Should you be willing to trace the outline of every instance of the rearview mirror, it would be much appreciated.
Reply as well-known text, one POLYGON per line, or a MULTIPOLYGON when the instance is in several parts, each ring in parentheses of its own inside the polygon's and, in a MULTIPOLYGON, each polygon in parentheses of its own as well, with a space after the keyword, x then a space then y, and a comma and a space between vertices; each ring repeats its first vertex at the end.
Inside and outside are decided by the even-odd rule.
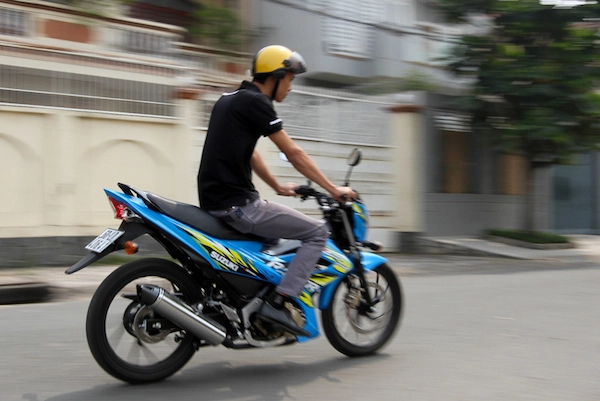
POLYGON ((362 152, 360 148, 355 148, 350 154, 347 159, 347 164, 352 167, 353 167, 359 164, 362 158, 362 152))

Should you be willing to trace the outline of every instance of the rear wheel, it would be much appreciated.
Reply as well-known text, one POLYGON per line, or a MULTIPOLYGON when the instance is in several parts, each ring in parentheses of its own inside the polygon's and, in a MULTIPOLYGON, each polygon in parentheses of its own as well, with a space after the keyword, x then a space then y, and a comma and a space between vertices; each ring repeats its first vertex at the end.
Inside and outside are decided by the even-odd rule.
POLYGON ((105 371, 118 379, 132 383, 141 383, 161 380, 175 373, 186 364, 195 352, 194 336, 184 332, 163 319, 138 300, 136 293, 136 284, 152 284, 157 285, 191 303, 199 299, 200 293, 190 275, 177 264, 163 259, 148 258, 130 262, 118 268, 103 281, 96 291, 90 303, 87 316, 86 329, 88 344, 95 359, 105 371))
POLYGON ((372 271, 366 271, 365 276, 370 297, 376 302, 371 308, 366 304, 358 277, 354 276, 349 276, 338 284, 330 303, 323 311, 322 316, 323 329, 329 341, 335 349, 348 356, 361 356, 374 353, 387 343, 394 333, 401 319, 403 303, 401 286, 392 269, 386 264, 382 264, 372 271))

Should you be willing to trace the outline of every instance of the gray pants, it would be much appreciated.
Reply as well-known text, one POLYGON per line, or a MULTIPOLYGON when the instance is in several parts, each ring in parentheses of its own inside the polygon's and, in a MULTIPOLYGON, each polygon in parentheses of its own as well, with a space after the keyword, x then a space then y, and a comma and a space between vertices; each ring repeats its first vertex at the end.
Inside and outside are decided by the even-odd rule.
POLYGON ((210 211, 212 215, 221 218, 234 228, 243 233, 249 233, 270 238, 280 238, 301 240, 302 245, 288 267, 288 270, 277 288, 277 292, 294 297, 299 296, 312 273, 319 259, 328 237, 328 230, 326 224, 322 221, 313 219, 294 209, 284 205, 259 199, 244 206, 234 207, 226 211, 210 211))

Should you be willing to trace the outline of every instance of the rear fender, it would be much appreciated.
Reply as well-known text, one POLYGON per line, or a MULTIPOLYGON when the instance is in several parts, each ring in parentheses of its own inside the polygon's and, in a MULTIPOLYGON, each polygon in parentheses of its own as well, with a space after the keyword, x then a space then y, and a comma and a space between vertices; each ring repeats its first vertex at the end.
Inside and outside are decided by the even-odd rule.
MULTIPOLYGON (((322 288, 320 293, 319 300, 319 309, 324 310, 330 303, 332 298, 335 291, 337 287, 343 280, 345 276, 343 276, 322 288)), ((369 252, 361 252, 361 260, 363 267, 365 271, 371 271, 375 269, 379 266, 383 264, 387 263, 387 259, 377 254, 369 252)), ((352 275, 354 269, 347 273, 352 275)))
POLYGON ((110 246, 100 253, 90 252, 79 261, 64 272, 67 274, 72 274, 101 259, 112 252, 124 249, 125 243, 151 231, 149 229, 146 225, 139 223, 135 223, 123 221, 119 228, 120 231, 124 231, 124 234, 115 241, 112 246, 110 246))

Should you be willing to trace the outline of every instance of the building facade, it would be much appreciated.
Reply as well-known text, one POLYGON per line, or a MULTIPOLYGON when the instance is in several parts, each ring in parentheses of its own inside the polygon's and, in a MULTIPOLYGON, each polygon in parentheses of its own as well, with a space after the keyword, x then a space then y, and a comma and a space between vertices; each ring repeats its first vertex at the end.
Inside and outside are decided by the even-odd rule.
MULTIPOLYGON (((328 1, 312 0, 255 0, 254 24, 261 28, 257 48, 272 43, 283 43, 304 55, 309 65, 303 80, 306 84, 355 90, 377 87, 378 82, 393 88, 394 80, 400 81, 416 74, 432 88, 430 92, 396 94, 397 113, 413 112, 417 126, 395 125, 384 143, 393 148, 392 157, 402 156, 412 168, 407 169, 402 159, 397 159, 395 178, 404 182, 391 185, 402 190, 396 195, 412 200, 401 205, 389 204, 388 208, 401 216, 397 231, 408 237, 416 235, 438 236, 455 235, 477 235, 490 228, 516 228, 520 226, 525 210, 525 163, 520 157, 495 153, 470 131, 468 117, 456 112, 451 98, 467 89, 467 83, 458 81, 445 73, 440 59, 461 34, 482 28, 486 22, 475 20, 469 25, 457 26, 444 23, 436 9, 435 2, 407 0, 328 1), (410 130, 419 132, 414 138, 410 130)), ((539 177, 537 226, 543 229, 552 229, 549 206, 545 197, 548 193, 548 178, 539 177)), ((352 135, 345 137, 351 143, 352 135)))
MULTIPOLYGON (((121 13, 92 14, 51 2, 32 1, 0 1, 0 161, 3 195, 0 199, 0 265, 67 264, 78 258, 86 242, 105 228, 116 226, 102 188, 115 188, 118 181, 188 203, 196 204, 196 175, 210 110, 221 93, 237 86, 247 75, 254 51, 267 44, 282 43, 302 53, 309 65, 309 73, 299 77, 294 91, 277 107, 287 130, 335 182, 344 182, 346 155, 356 146, 364 150, 364 161, 353 173, 352 184, 361 194, 371 211, 371 239, 382 241, 388 250, 408 250, 418 236, 477 235, 487 228, 518 228, 525 209, 524 164, 517 156, 494 153, 469 130, 468 119, 452 109, 452 95, 461 90, 461 82, 449 84, 436 58, 451 43, 459 28, 441 25, 430 2, 402 0, 373 1, 257 0, 225 2, 246 17, 245 23, 261 34, 248 53, 218 50, 185 42, 186 31, 177 26, 125 16, 121 13), (434 92, 407 92, 373 95, 357 94, 356 83, 376 84, 383 79, 400 79, 417 69, 438 87, 434 92)), ((538 228, 559 231, 594 232, 597 223, 596 186, 597 157, 582 157, 578 167, 562 167, 541 172, 537 178, 538 228)), ((303 180, 291 166, 280 161, 276 147, 265 139, 258 145, 276 175, 287 182, 303 180)), ((276 199, 317 217, 319 212, 312 204, 299 204, 295 199, 276 199)), ((266 198, 277 198, 266 186, 258 182, 258 188, 266 198)))

